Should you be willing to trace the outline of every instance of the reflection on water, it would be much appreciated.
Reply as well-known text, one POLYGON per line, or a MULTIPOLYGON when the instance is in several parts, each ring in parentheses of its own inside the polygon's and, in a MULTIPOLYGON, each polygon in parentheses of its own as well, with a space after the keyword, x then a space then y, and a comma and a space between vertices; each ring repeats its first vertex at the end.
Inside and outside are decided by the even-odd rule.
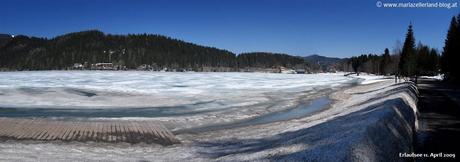
POLYGON ((290 120, 291 119, 295 119, 307 116, 324 109, 327 108, 331 101, 327 96, 322 97, 312 101, 308 104, 301 104, 296 107, 292 109, 272 113, 265 115, 259 116, 251 119, 238 121, 229 123, 215 124, 190 129, 186 129, 174 131, 174 134, 189 133, 197 133, 201 132, 233 128, 237 127, 241 127, 253 125, 270 123, 274 122, 290 120))
MULTIPOLYGON (((194 109, 193 106, 176 106, 174 107, 161 107, 139 108, 125 108, 103 109, 76 109, 38 108, 0 108, 0 117, 32 117, 34 118, 39 117, 50 118, 50 117, 63 119, 84 118, 106 118, 129 117, 157 117, 189 115, 193 115, 202 113, 206 113, 214 111, 220 111, 215 109, 199 110, 194 109)), ((291 109, 272 113, 246 120, 242 120, 229 123, 214 124, 191 129, 174 131, 174 133, 188 133, 208 131, 253 125, 282 121, 304 117, 324 109, 331 103, 330 99, 326 96, 314 100, 307 104, 301 104, 291 109)), ((208 104, 199 102, 193 105, 208 104)))

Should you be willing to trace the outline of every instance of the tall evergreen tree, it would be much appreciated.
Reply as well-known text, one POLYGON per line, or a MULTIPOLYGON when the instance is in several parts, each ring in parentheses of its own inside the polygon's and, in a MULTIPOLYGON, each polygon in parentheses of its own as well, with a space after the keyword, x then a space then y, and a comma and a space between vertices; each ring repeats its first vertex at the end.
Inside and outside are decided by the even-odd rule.
POLYGON ((389 67, 391 62, 391 57, 389 51, 389 49, 387 48, 385 48, 384 53, 382 56, 381 62, 380 65, 380 70, 381 74, 386 75, 390 73, 389 67))
POLYGON ((441 61, 441 69, 444 74, 448 77, 450 76, 453 70, 454 61, 453 58, 455 49, 455 45, 457 29, 458 26, 456 17, 452 17, 452 18, 447 34, 445 42, 445 47, 444 45, 441 61))
POLYGON ((436 49, 432 48, 430 52, 429 58, 427 59, 428 61, 428 68, 433 72, 432 75, 437 75, 439 72, 439 60, 440 60, 438 52, 436 49))
POLYGON ((431 74, 434 69, 430 69, 432 68, 432 64, 435 64, 429 60, 430 58, 430 54, 431 50, 430 47, 427 46, 420 43, 419 43, 416 49, 417 57, 417 65, 416 74, 419 75, 431 75, 431 74))
POLYGON ((415 40, 412 27, 412 24, 410 24, 408 29, 403 47, 398 68, 399 68, 400 75, 405 76, 411 76, 415 75, 416 68, 415 49, 415 40))

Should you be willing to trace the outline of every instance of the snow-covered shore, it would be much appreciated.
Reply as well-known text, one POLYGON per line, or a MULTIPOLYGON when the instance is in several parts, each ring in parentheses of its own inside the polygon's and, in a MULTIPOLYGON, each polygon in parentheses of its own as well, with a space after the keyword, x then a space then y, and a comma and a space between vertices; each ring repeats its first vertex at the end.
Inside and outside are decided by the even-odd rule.
POLYGON ((361 75, 349 75, 349 77, 361 79, 362 81, 361 80, 360 84, 368 84, 375 83, 388 80, 394 77, 390 76, 386 76, 370 74, 365 73, 361 73, 361 75))
POLYGON ((27 141, 23 142, 7 141, 0 144, 0 160, 40 161, 58 161, 67 160, 90 161, 106 160, 127 161, 149 160, 154 161, 259 161, 271 160, 304 161, 399 161, 398 152, 410 152, 412 143, 412 133, 416 127, 416 111, 417 91, 413 85, 409 83, 394 84, 392 79, 383 79, 383 80, 352 87, 334 92, 329 96, 334 102, 328 109, 307 117, 285 121, 192 134, 181 134, 177 136, 183 143, 165 147, 161 146, 141 144, 134 145, 126 144, 84 143, 73 142, 69 143, 57 142, 52 143, 27 141))
POLYGON ((336 101, 330 109, 306 118, 263 126, 264 131, 259 131, 253 134, 248 133, 258 127, 235 130, 227 133, 239 136, 235 138, 219 138, 212 142, 204 142, 200 151, 205 152, 208 158, 217 158, 213 160, 234 161, 263 161, 267 160, 296 161, 401 161, 408 160, 399 158, 399 153, 408 153, 412 152, 413 133, 417 127, 416 114, 417 91, 414 85, 410 83, 402 83, 396 84, 390 79, 385 81, 350 88, 346 90, 333 93, 330 97, 336 101))

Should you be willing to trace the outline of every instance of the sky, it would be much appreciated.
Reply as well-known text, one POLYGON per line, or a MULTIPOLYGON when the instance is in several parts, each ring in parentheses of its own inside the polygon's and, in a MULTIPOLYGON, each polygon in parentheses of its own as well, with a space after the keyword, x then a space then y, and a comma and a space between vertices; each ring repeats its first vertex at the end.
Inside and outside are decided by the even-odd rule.
POLYGON ((0 0, 0 33, 15 34, 50 38, 67 33, 95 29, 112 34, 134 34, 141 33, 160 34, 202 45, 215 47, 228 50, 235 53, 252 52, 269 52, 284 53, 301 56, 316 54, 333 57, 346 57, 368 53, 380 54, 387 48, 394 48, 398 41, 403 42, 408 25, 412 22, 416 40, 442 51, 444 41, 451 18, 460 13, 460 7, 448 8, 392 8, 378 7, 378 3, 399 2, 445 2, 454 3, 460 0, 349 0, 194 0, 0 0))

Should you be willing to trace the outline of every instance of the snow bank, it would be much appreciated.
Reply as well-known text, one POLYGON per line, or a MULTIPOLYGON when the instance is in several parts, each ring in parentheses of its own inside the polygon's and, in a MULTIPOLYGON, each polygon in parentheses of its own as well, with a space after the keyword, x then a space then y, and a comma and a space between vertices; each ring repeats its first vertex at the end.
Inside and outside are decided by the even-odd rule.
MULTIPOLYGON (((342 125, 354 125, 351 129, 355 129, 355 136, 354 140, 350 139, 354 143, 346 143, 342 149, 344 154, 338 154, 348 161, 407 161, 399 157, 399 153, 409 153, 413 152, 413 139, 417 126, 417 111, 416 107, 417 97, 417 89, 412 83, 405 83, 398 85, 393 85, 393 87, 376 96, 385 99, 380 102, 348 115, 344 116, 341 122, 342 125)), ((348 141, 346 139, 341 140, 348 141)))
POLYGON ((432 76, 421 76, 421 78, 431 79, 442 80, 443 80, 444 76, 443 74, 438 74, 440 75, 432 76))
POLYGON ((313 116, 296 121, 299 125, 285 123, 278 126, 273 125, 264 127, 273 131, 282 131, 274 136, 265 136, 245 138, 234 138, 213 143, 208 141, 203 149, 212 157, 218 156, 218 160, 227 161, 404 161, 409 159, 399 159, 399 153, 408 153, 412 152, 413 133, 417 127, 416 122, 416 116, 417 90, 413 84, 409 83, 394 84, 390 81, 358 86, 347 90, 338 92, 331 97, 339 100, 331 108, 313 116))
POLYGON ((360 73, 360 75, 358 76, 354 74, 353 75, 349 75, 349 77, 361 79, 363 80, 359 83, 361 84, 368 84, 380 82, 385 81, 392 78, 388 76, 377 75, 364 73, 360 73))

